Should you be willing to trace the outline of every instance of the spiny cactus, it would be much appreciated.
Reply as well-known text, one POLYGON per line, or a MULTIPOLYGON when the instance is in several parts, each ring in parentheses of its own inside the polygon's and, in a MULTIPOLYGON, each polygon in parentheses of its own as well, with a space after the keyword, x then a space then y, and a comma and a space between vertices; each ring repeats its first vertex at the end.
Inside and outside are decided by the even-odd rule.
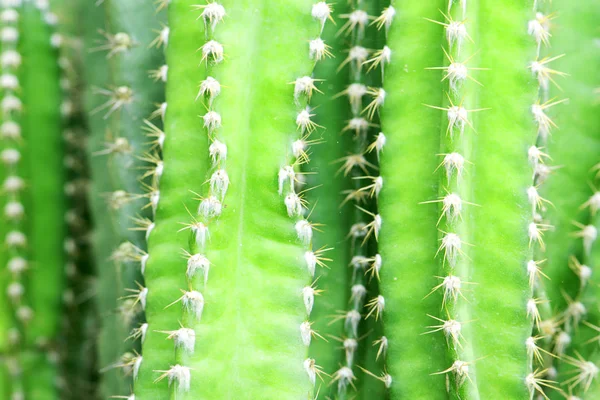
MULTIPOLYGON (((85 35, 88 65, 95 64, 97 69, 89 69, 87 103, 90 119, 91 136, 89 146, 92 174, 91 190, 93 217, 98 222, 95 237, 99 280, 98 291, 103 294, 98 302, 101 321, 99 360, 103 374, 102 396, 126 393, 130 388, 139 368, 140 354, 140 341, 144 340, 147 327, 143 316, 146 292, 142 275, 147 258, 146 243, 158 199, 157 185, 162 169, 160 157, 162 142, 160 137, 146 137, 144 132, 159 133, 160 120, 152 122, 157 105, 163 102, 163 83, 166 78, 161 50, 152 45, 162 17, 151 3, 141 1, 104 1, 101 6, 90 2, 85 11, 88 22, 85 35)), ((168 36, 160 32, 158 42, 166 41, 168 36)))
POLYGON ((598 52, 595 25, 600 9, 589 2, 482 0, 353 0, 336 4, 313 0, 256 1, 138 0, 56 1, 56 18, 46 2, 2 1, 2 220, 0 232, 7 241, 0 258, 9 271, 0 275, 4 299, 0 304, 0 397, 16 399, 92 398, 155 399, 415 399, 593 399, 600 390, 600 312, 597 273, 599 214, 598 52), (11 175, 24 179, 22 191, 10 187, 11 175))
POLYGON ((1 389, 4 398, 32 398, 49 399, 58 397, 59 376, 57 363, 58 335, 60 327, 65 251, 62 246, 67 233, 63 222, 66 201, 63 192, 63 148, 61 132, 61 91, 59 86, 58 37, 53 35, 51 25, 55 20, 44 2, 35 7, 29 3, 14 0, 2 2, 1 17, 2 22, 0 63, 2 69, 1 82, 1 146, 2 214, 0 222, 3 249, 0 254, 3 268, 1 281, 3 314, 0 327, 2 368, 4 376, 9 377, 1 389))

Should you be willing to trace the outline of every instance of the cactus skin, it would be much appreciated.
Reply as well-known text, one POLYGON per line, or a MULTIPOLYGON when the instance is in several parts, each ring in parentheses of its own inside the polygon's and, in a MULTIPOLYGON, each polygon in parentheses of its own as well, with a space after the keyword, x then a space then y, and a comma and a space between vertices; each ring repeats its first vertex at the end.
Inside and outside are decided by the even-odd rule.
POLYGON ((28 278, 29 289, 32 293, 31 307, 40 318, 34 318, 28 330, 28 339, 32 345, 41 338, 52 341, 57 336, 60 325, 62 302, 62 293, 64 286, 64 273, 65 255, 63 250, 66 233, 63 222, 66 209, 64 192, 63 149, 61 130, 61 115, 57 106, 61 104, 62 94, 59 85, 60 72, 57 60, 58 51, 50 45, 50 30, 43 20, 42 14, 31 5, 25 4, 23 16, 23 34, 22 47, 24 56, 23 71, 23 100, 26 106, 23 118, 23 131, 29 146, 28 159, 30 163, 31 204, 36 212, 29 221, 31 232, 31 246, 36 263, 45 267, 37 268, 28 278), (56 227, 53 235, 48 235, 47 227, 56 227), (44 65, 45 74, 38 73, 40 65, 44 65), (47 166, 47 170, 35 167, 39 164, 47 166), (50 203, 54 207, 43 207, 50 203))
POLYGON ((149 239, 149 259, 145 275, 145 279, 149 292, 146 313, 150 329, 142 348, 144 358, 134 390, 136 397, 144 399, 160 399, 169 397, 170 390, 164 383, 154 384, 158 374, 152 371, 166 369, 180 361, 175 359, 172 341, 165 339, 165 335, 154 331, 178 329, 182 316, 180 305, 164 308, 180 295, 179 289, 188 289, 185 277, 185 262, 180 250, 188 248, 188 232, 179 232, 182 227, 181 223, 188 223, 191 217, 185 209, 195 210, 197 203, 192 201, 193 195, 182 187, 200 192, 209 167, 208 160, 208 141, 204 136, 201 120, 197 117, 205 111, 200 102, 194 103, 199 82, 205 78, 204 65, 196 53, 204 36, 201 22, 194 22, 197 15, 192 13, 191 6, 196 2, 180 1, 171 3, 168 8, 168 25, 173 26, 170 32, 166 55, 170 76, 166 87, 167 111, 164 124, 165 138, 163 158, 165 170, 160 183, 161 197, 156 217, 156 226, 149 239))
MULTIPOLYGON (((18 121, 21 128, 22 140, 12 140, 2 137, 2 148, 18 148, 22 158, 15 168, 5 168, 4 162, 0 167, 3 180, 9 173, 22 177, 28 186, 18 194, 2 193, 4 206, 6 199, 19 201, 24 207, 24 217, 21 222, 9 221, 4 212, 0 224, 4 228, 19 230, 26 235, 27 241, 26 253, 17 246, 5 246, 5 235, 2 236, 3 244, 1 251, 12 257, 17 255, 27 258, 29 269, 17 279, 24 287, 24 293, 20 301, 8 300, 4 278, 12 275, 4 268, 2 287, 2 303, 30 307, 31 313, 26 319, 17 311, 17 317, 8 327, 19 329, 19 341, 1 349, 4 369, 10 361, 20 370, 10 378, 10 384, 0 390, 14 396, 22 395, 26 398, 58 399, 58 371, 55 354, 62 313, 62 292, 64 285, 64 256, 63 243, 67 232, 63 223, 66 203, 63 191, 64 180, 60 106, 62 97, 59 81, 58 51, 51 44, 51 29, 44 20, 46 9, 39 10, 30 3, 13 3, 19 14, 19 42, 18 49, 22 60, 19 70, 20 90, 12 92, 20 96, 22 107, 16 112, 2 114, 3 122, 12 120, 11 115, 20 114, 18 121)), ((8 326, 2 326, 3 336, 8 326)), ((3 44, 3 52, 9 49, 3 44)), ((2 260, 9 258, 3 255, 2 260)))
POLYGON ((584 222, 589 213, 589 209, 578 209, 589 199, 590 191, 587 182, 591 182, 590 167, 598 163, 597 155, 600 151, 599 129, 597 122, 592 116, 597 115, 599 106, 598 95, 594 91, 600 84, 597 74, 589 72, 597 70, 600 61, 595 40, 597 33, 592 22, 599 15, 597 8, 590 4, 558 0, 552 3, 554 10, 560 10, 560 14, 556 20, 552 42, 552 53, 566 55, 560 59, 555 61, 552 66, 556 70, 570 74, 559 82, 562 91, 555 87, 551 88, 551 97, 560 96, 570 99, 554 117, 559 129, 548 143, 548 153, 552 155, 555 165, 561 166, 553 174, 546 185, 544 195, 554 203, 555 207, 549 207, 548 216, 555 228, 548 233, 548 266, 544 269, 554 282, 564 282, 560 285, 548 285, 549 296, 556 309, 564 309, 565 300, 561 293, 561 288, 571 293, 578 288, 579 281, 567 267, 569 255, 583 256, 582 240, 573 238, 572 234, 577 228, 571 224, 574 220, 584 222))
POLYGON ((398 8, 405 22, 394 24, 388 35, 388 45, 392 50, 392 62, 386 66, 385 87, 390 94, 381 116, 382 130, 388 139, 380 161, 380 172, 386 182, 378 201, 383 220, 379 250, 386 263, 381 272, 380 290, 390 305, 384 313, 385 333, 389 340, 387 355, 389 373, 396 379, 391 389, 391 397, 441 399, 446 398, 444 380, 429 374, 448 368, 444 359, 445 343, 432 335, 421 335, 432 320, 425 314, 438 313, 441 300, 433 296, 423 299, 439 281, 434 277, 440 275, 439 264, 433 258, 438 245, 435 227, 438 216, 432 209, 417 203, 437 197, 438 178, 433 173, 440 160, 434 156, 439 153, 442 119, 435 110, 424 107, 420 103, 439 104, 443 101, 442 83, 423 68, 442 65, 443 55, 439 48, 443 35, 442 27, 423 20, 424 17, 435 17, 443 2, 405 2, 398 8), (403 71, 402 59, 409 59, 412 66, 409 74, 403 71), (409 95, 399 96, 394 93, 420 93, 419 99, 409 95), (436 43, 427 47, 423 43, 436 43), (402 110, 394 113, 389 110, 402 110))
POLYGON ((286 1, 275 8, 249 0, 241 2, 223 1, 227 14, 225 22, 217 24, 214 33, 204 33, 202 19, 193 25, 194 14, 186 2, 172 3, 168 10, 171 34, 167 55, 170 73, 183 79, 196 78, 181 87, 178 81, 169 81, 167 88, 166 140, 164 150, 165 173, 161 181, 161 200, 158 207, 156 228, 150 238, 150 258, 145 277, 149 289, 147 315, 151 330, 143 347, 144 360, 134 392, 142 398, 163 398, 178 387, 168 388, 166 380, 153 383, 159 374, 151 370, 166 370, 177 362, 191 369, 191 385, 189 398, 228 398, 251 397, 270 398, 306 396, 312 388, 302 365, 308 353, 301 340, 300 327, 306 317, 301 292, 308 280, 302 249, 296 238, 293 221, 287 217, 283 201, 277 194, 277 177, 279 169, 284 166, 297 128, 294 122, 298 111, 293 100, 293 86, 287 84, 312 71, 307 42, 318 34, 318 23, 311 18, 311 1, 286 1), (163 308, 181 296, 179 289, 188 289, 181 249, 192 252, 204 250, 199 246, 187 244, 188 233, 177 233, 181 223, 189 223, 191 219, 183 204, 190 204, 191 197, 185 188, 207 195, 202 185, 208 176, 206 131, 201 129, 201 120, 195 116, 201 105, 194 102, 195 93, 190 92, 209 73, 225 86, 212 107, 223 116, 223 126, 213 134, 229 146, 226 169, 231 181, 221 217, 210 222, 210 239, 206 243, 206 255, 213 265, 208 283, 196 278, 191 287, 204 293, 206 305, 201 322, 180 313, 181 305, 163 308), (178 320, 197 331, 196 349, 193 356, 178 350, 174 359, 172 344, 154 330, 178 329, 178 320), (225 61, 209 67, 208 72, 198 68, 199 56, 191 57, 211 37, 225 44, 225 61), (232 379, 223 380, 223 375, 232 365, 231 360, 236 360, 232 379), (241 82, 250 82, 257 89, 249 93, 241 82), (235 336, 222 335, 229 330, 237 332, 235 336), (258 72, 266 69, 271 72, 270 76, 258 72), (269 359, 263 358, 268 350, 269 359))
MULTIPOLYGON (((596 118, 600 104, 595 90, 600 84, 596 71, 600 63, 600 57, 596 43, 597 33, 596 23, 600 10, 589 3, 575 3, 559 0, 552 3, 552 9, 559 10, 552 40, 552 53, 566 55, 553 63, 552 68, 570 75, 559 82, 561 89, 552 86, 550 97, 559 96, 570 99, 555 115, 554 120, 559 128, 548 143, 548 151, 553 158, 553 163, 559 166, 548 181, 544 194, 555 206, 549 208, 548 215, 556 229, 548 233, 548 264, 545 270, 552 282, 560 284, 548 285, 548 293, 553 308, 559 315, 564 312, 567 306, 564 293, 583 304, 587 312, 583 319, 584 323, 600 327, 600 316, 598 304, 599 260, 598 256, 599 248, 597 240, 592 244, 591 253, 586 253, 581 237, 574 237, 574 233, 581 230, 573 222, 599 227, 598 222, 598 212, 594 215, 590 206, 582 207, 594 193, 590 186, 598 188, 598 178, 590 168, 598 163, 598 155, 600 151, 600 131, 596 118), (574 257, 582 264, 592 268, 592 275, 587 284, 582 286, 580 278, 568 267, 570 257, 574 257)), ((581 324, 570 332, 572 341, 566 352, 567 356, 576 357, 575 350, 587 361, 591 361, 600 367, 599 344, 589 340, 599 335, 596 330, 587 325, 581 324)), ((583 385, 570 389, 568 385, 562 386, 564 390, 583 399, 599 397, 600 389, 599 379, 595 377, 586 393, 583 385)), ((559 374, 557 380, 562 383, 576 374, 575 368, 562 360, 556 363, 559 374)))
MULTIPOLYGON (((112 365, 123 353, 123 340, 114 341, 114 337, 124 338, 126 333, 119 325, 119 319, 116 312, 118 292, 115 284, 117 280, 116 269, 110 259, 113 249, 120 244, 112 221, 96 224, 95 220, 102 221, 107 212, 107 203, 103 195, 112 191, 113 185, 110 176, 106 172, 106 158, 94 157, 92 153, 103 146, 105 139, 105 122, 102 114, 90 115, 90 111, 102 104, 103 100, 92 92, 92 87, 106 87, 110 81, 110 71, 106 66, 106 56, 103 52, 84 52, 84 77, 86 84, 84 96, 84 102, 87 113, 87 122, 90 134, 88 145, 91 181, 89 198, 93 223, 97 225, 92 239, 92 243, 98 276, 97 290, 102 294, 96 301, 101 328, 98 338, 98 362, 101 367, 112 365)), ((105 7, 99 7, 93 2, 86 2, 83 7, 84 27, 83 35, 84 47, 89 50, 98 46, 98 30, 105 27, 105 7)), ((121 372, 115 369, 110 369, 101 375, 102 382, 100 392, 107 396, 124 392, 127 388, 127 383, 123 382, 121 372)))
MULTIPOLYGON (((461 307, 469 307, 473 319, 466 340, 473 353, 467 360, 473 385, 467 379, 457 395, 463 398, 492 398, 500 392, 511 398, 526 398, 527 357, 524 344, 532 326, 526 315, 527 279, 524 268, 529 252, 527 241, 527 201, 525 193, 532 176, 523 169, 527 166, 526 148, 534 141, 536 131, 528 110, 535 99, 535 88, 525 68, 534 49, 527 46, 526 24, 530 5, 506 3, 502 5, 502 16, 498 15, 496 1, 469 2, 467 14, 472 38, 479 50, 475 67, 493 66, 493 70, 476 76, 484 86, 480 88, 473 85, 467 109, 490 107, 492 111, 469 114, 469 118, 477 134, 467 127, 461 138, 466 147, 465 159, 473 162, 463 174, 464 191, 474 196, 463 200, 482 205, 463 218, 470 227, 466 257, 461 257, 455 273, 467 273, 461 280, 478 283, 466 291, 461 307)), ((388 268, 382 268, 381 290, 389 306, 384 314, 386 335, 389 340, 388 368, 395 381, 391 389, 392 397, 427 398, 443 398, 447 397, 444 377, 430 374, 446 370, 452 362, 443 359, 443 339, 432 335, 420 336, 431 323, 426 314, 439 316, 440 297, 437 293, 423 299, 438 282, 434 277, 440 275, 441 257, 433 260, 439 245, 435 227, 438 214, 418 203, 436 198, 437 183, 432 173, 441 161, 439 145, 448 124, 445 114, 440 125, 440 114, 423 107, 420 103, 438 105, 444 102, 445 87, 422 68, 446 65, 437 49, 444 35, 439 26, 423 22, 421 18, 438 18, 438 8, 445 9, 448 2, 395 4, 405 23, 392 26, 388 40, 394 58, 386 71, 385 84, 390 94, 382 113, 382 130, 387 133, 388 143, 381 160, 381 171, 386 183, 381 193, 380 210, 383 220, 379 250, 388 268), (426 47, 422 43, 438 43, 426 47)), ((450 376, 450 390, 455 391, 455 376, 450 376)))
POLYGON ((89 146, 92 177, 92 214, 98 228, 95 237, 96 261, 98 266, 99 280, 98 292, 102 293, 98 303, 102 326, 99 338, 100 362, 104 374, 101 390, 103 396, 124 395, 129 394, 133 383, 125 365, 129 361, 121 359, 124 355, 139 352, 140 345, 130 338, 132 330, 144 322, 139 304, 133 306, 124 299, 132 293, 127 290, 135 289, 138 282, 143 285, 139 262, 115 258, 116 250, 124 243, 131 243, 141 250, 146 248, 144 232, 136 230, 134 219, 151 216, 148 200, 140 179, 148 165, 142 160, 151 149, 143 130, 144 119, 149 118, 155 108, 155 103, 163 102, 164 90, 161 84, 152 82, 149 72, 163 64, 161 51, 150 45, 156 35, 152 30, 160 28, 161 14, 157 14, 154 5, 148 1, 129 0, 124 1, 109 1, 88 5, 84 15, 88 18, 85 47, 91 50, 85 60, 89 72, 87 86, 87 107, 91 136, 89 146), (111 110, 110 91, 124 87, 130 89, 133 97, 122 106, 111 110), (132 44, 119 50, 110 42, 116 35, 125 33, 132 44), (129 149, 124 152, 106 150, 117 140, 125 139, 129 149), (119 191, 124 191, 126 200, 120 207, 113 202, 110 195, 119 191))

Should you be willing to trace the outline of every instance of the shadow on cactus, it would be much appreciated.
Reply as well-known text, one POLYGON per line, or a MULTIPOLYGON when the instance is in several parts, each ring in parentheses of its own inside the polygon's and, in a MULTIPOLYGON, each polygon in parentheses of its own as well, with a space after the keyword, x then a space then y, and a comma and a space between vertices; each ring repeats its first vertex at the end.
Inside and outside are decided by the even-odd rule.
POLYGON ((600 164, 598 7, 589 2, 481 0, 355 0, 332 3, 313 0, 100 0, 0 0, 0 182, 0 263, 0 400, 86 399, 471 399, 595 399, 600 397, 600 245, 600 164))

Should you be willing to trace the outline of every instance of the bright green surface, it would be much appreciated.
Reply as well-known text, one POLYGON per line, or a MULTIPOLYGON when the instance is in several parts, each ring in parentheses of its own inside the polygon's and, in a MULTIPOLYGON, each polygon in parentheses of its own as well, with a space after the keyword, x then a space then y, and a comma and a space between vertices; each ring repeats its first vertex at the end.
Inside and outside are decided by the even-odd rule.
MULTIPOLYGON (((473 320, 464 333, 473 351, 460 354, 471 362, 469 375, 474 383, 467 381, 461 389, 460 398, 496 398, 500 392, 508 398, 527 398, 527 393, 523 381, 527 372, 524 340, 530 335, 531 325, 526 316, 527 278, 524 268, 528 252, 527 238, 528 210, 525 191, 532 181, 527 162, 527 149, 534 141, 536 131, 528 109, 535 100, 536 88, 525 67, 534 53, 526 31, 529 6, 505 2, 499 14, 497 1, 468 1, 467 28, 474 40, 471 51, 479 50, 478 56, 470 61, 468 67, 487 67, 493 70, 474 74, 484 87, 468 83, 463 106, 469 110, 489 107, 493 110, 468 114, 476 132, 467 126, 461 140, 453 144, 473 165, 468 167, 463 178, 467 183, 459 188, 462 199, 482 206, 478 207, 463 205, 463 221, 457 228, 467 257, 461 255, 455 271, 463 281, 478 283, 470 287, 462 286, 467 300, 459 308, 459 318, 470 315, 473 320)), ((395 4, 405 23, 392 27, 388 44, 394 53, 385 81, 389 93, 382 117, 382 128, 389 140, 380 166, 386 183, 381 194, 380 211, 383 221, 379 248, 387 267, 382 269, 381 291, 386 298, 385 331, 390 341, 388 368, 395 381, 391 391, 393 398, 447 398, 445 375, 429 375, 450 368, 453 360, 444 358, 445 339, 442 334, 421 335, 433 321, 425 314, 439 315, 440 292, 423 299, 439 281, 433 277, 441 274, 441 260, 433 260, 440 243, 435 226, 440 211, 417 203, 438 198, 437 177, 433 172, 440 162, 440 133, 444 136, 448 121, 445 112, 426 108, 422 104, 438 106, 446 103, 447 83, 439 83, 439 76, 423 68, 447 65, 439 45, 446 41, 440 27, 421 18, 441 19, 437 8, 446 9, 447 1, 433 4, 395 4)), ((449 385, 456 385, 451 375, 449 385)), ((471 55, 467 52, 458 61, 471 55)))
MULTIPOLYGON (((188 248, 189 231, 179 232, 184 223, 192 222, 186 207, 193 212, 198 206, 189 190, 200 192, 207 177, 208 159, 208 142, 199 117, 206 111, 200 102, 194 102, 199 83, 206 75, 204 68, 199 67, 201 56, 196 52, 202 43, 204 35, 201 21, 194 21, 197 15, 191 11, 192 0, 170 4, 168 21, 171 28, 167 53, 167 60, 169 67, 169 77, 166 94, 168 105, 164 129, 166 134, 163 156, 165 169, 160 185, 161 195, 156 217, 156 227, 149 238, 149 259, 145 275, 146 285, 149 289, 146 315, 150 327, 142 350, 144 359, 135 388, 136 398, 161 400, 168 398, 170 393, 165 380, 158 384, 152 383, 160 374, 154 370, 166 370, 177 362, 173 348, 173 342, 165 339, 165 335, 154 331, 178 329, 182 317, 181 304, 164 309, 169 304, 181 296, 179 289, 188 290, 185 275, 186 264, 180 250, 188 248)), ((202 339, 197 336, 197 344, 202 339)), ((211 285, 214 278, 211 273, 211 285)))
POLYGON ((508 398, 520 399, 528 396, 524 381, 527 372, 527 358, 524 342, 531 334, 531 323, 526 314, 526 304, 529 294, 526 269, 529 253, 527 226, 531 221, 530 208, 526 196, 526 190, 531 184, 531 172, 527 158, 527 150, 535 141, 537 130, 530 112, 531 105, 536 101, 537 85, 526 66, 535 55, 535 46, 526 31, 527 22, 531 17, 530 4, 520 4, 508 1, 502 6, 503 12, 497 13, 498 2, 486 0, 479 2, 479 41, 481 66, 491 68, 479 75, 483 84, 476 107, 488 107, 492 109, 477 114, 476 121, 477 132, 473 153, 474 172, 473 176, 474 202, 480 205, 472 211, 474 235, 472 254, 474 269, 471 281, 477 283, 472 292, 473 312, 473 338, 476 358, 486 357, 476 362, 477 378, 480 399, 493 398, 501 393, 508 398))
MULTIPOLYGON (((0 351, 5 352, 9 349, 10 345, 8 341, 8 330, 14 326, 13 316, 14 316, 13 308, 10 304, 6 294, 6 290, 12 279, 9 274, 0 274, 0 312, 0 351)), ((4 238, 7 232, 15 228, 5 219, 4 212, 4 206, 10 201, 12 196, 2 193, 0 196, 0 210, 2 211, 0 223, 0 238, 4 238)), ((4 245, 0 247, 0 266, 4 269, 12 253, 4 245)), ((4 183, 6 177, 12 174, 12 169, 0 161, 0 182, 4 183)), ((0 151, 11 148, 20 147, 18 143, 4 139, 0 139, 0 151)), ((2 42, 0 45, 0 51, 6 51, 14 48, 14 44, 2 42)), ((0 112, 0 123, 7 121, 12 120, 12 116, 5 115, 0 112)), ((0 68, 1 73, 14 73, 12 67, 0 68)), ((3 97, 11 91, 0 88, 0 93, 3 97)), ((5 371, 5 366, 2 362, 1 370, 5 371)), ((14 25, 18 27, 18 23, 14 25)))
POLYGON ((64 285, 64 241, 65 237, 64 214, 66 208, 64 194, 63 150, 60 109, 61 98, 59 83, 58 51, 50 45, 50 28, 43 22, 42 15, 32 6, 26 6, 22 16, 23 31, 21 43, 21 51, 23 55, 23 65, 22 76, 24 109, 22 129, 26 139, 28 168, 31 211, 27 211, 30 232, 29 236, 33 268, 28 277, 28 300, 36 316, 27 330, 28 342, 33 344, 40 338, 51 340, 57 336, 59 331, 62 306, 62 292, 64 285), (52 226, 52 234, 47 230, 52 226))
MULTIPOLYGON (((261 398, 270 399, 305 397, 311 388, 302 364, 308 352, 301 342, 299 328, 304 318, 301 290, 308 282, 300 244, 296 241, 293 221, 286 216, 283 200, 277 193, 277 172, 286 162, 290 144, 297 135, 295 126, 296 108, 293 102, 293 86, 287 83, 311 72, 307 42, 317 31, 317 23, 310 18, 311 1, 289 1, 275 8, 262 1, 223 2, 227 12, 226 20, 216 27, 216 39, 225 45, 225 62, 211 68, 210 74, 220 81, 224 87, 214 106, 223 118, 223 128, 217 131, 217 137, 228 145, 227 172, 231 182, 222 216, 210 223, 211 236, 206 253, 213 264, 206 287, 196 280, 192 286, 203 293, 206 303, 201 323, 182 316, 179 304, 165 310, 164 307, 181 296, 179 289, 186 288, 185 261, 181 256, 181 248, 187 249, 188 233, 178 231, 183 223, 192 222, 183 204, 193 211, 196 204, 188 190, 206 193, 203 183, 208 177, 206 164, 208 160, 206 131, 201 128, 202 105, 194 102, 196 86, 207 74, 198 67, 201 55, 195 52, 205 42, 202 21, 193 22, 198 13, 189 12, 191 2, 173 3, 169 10, 171 37, 167 57, 172 75, 181 80, 169 80, 167 91, 168 106, 164 155, 165 165, 156 229, 150 239, 150 261, 145 275, 149 290, 147 314, 151 330, 172 330, 178 327, 178 320, 192 325, 196 332, 196 351, 193 356, 178 356, 178 361, 193 369, 190 394, 180 398, 209 399, 261 398)), ((151 332, 144 346, 144 362, 136 388, 136 395, 143 399, 164 399, 170 392, 165 381, 151 383, 159 375, 151 370, 164 370, 174 363, 172 343, 165 340, 164 335, 151 332)))
POLYGON ((442 159, 436 156, 440 150, 440 133, 443 124, 439 111, 424 107, 422 103, 440 105, 444 98, 440 79, 424 68, 443 65, 443 54, 440 48, 443 32, 441 27, 424 20, 425 17, 437 18, 439 9, 444 7, 444 1, 431 2, 407 2, 395 5, 405 23, 396 23, 390 29, 388 44, 392 51, 392 61, 386 68, 385 84, 388 94, 382 114, 382 129, 388 140, 381 157, 380 171, 385 183, 379 199, 379 208, 383 221, 379 243, 384 265, 381 271, 381 293, 386 299, 384 318, 385 333, 389 341, 387 358, 389 372, 395 380, 390 390, 392 398, 446 399, 445 382, 443 377, 429 375, 447 368, 444 339, 434 335, 421 335, 432 321, 426 314, 436 315, 439 310, 441 298, 437 294, 423 299, 439 281, 434 277, 440 275, 439 265, 434 257, 438 244, 435 226, 438 216, 432 208, 417 203, 438 197, 438 176, 433 172, 442 159))
MULTIPOLYGON (((1 323, 2 375, 0 390, 7 399, 9 395, 32 390, 34 386, 18 375, 4 379, 8 362, 15 362, 26 371, 31 371, 30 357, 45 358, 46 354, 35 347, 42 340, 51 346, 58 338, 62 306, 63 270, 64 266, 63 243, 65 235, 63 224, 65 207, 63 189, 61 123, 59 108, 61 100, 58 77, 57 50, 50 46, 51 30, 43 20, 40 12, 29 4, 19 9, 19 30, 20 34, 18 50, 22 57, 22 64, 19 69, 20 89, 15 93, 23 102, 23 112, 16 119, 21 125, 22 140, 10 143, 3 138, 2 148, 18 148, 22 158, 17 167, 7 172, 25 179, 27 189, 13 197, 3 193, 2 207, 7 199, 18 201, 25 206, 24 222, 11 223, 4 220, 4 212, 0 221, 2 242, 2 303, 8 305, 13 303, 6 298, 6 282, 14 281, 6 269, 6 256, 22 256, 29 261, 29 270, 20 276, 18 281, 26 287, 22 302, 12 306, 25 305, 33 309, 33 320, 27 324, 1 323), (4 242, 7 230, 19 230, 27 236, 29 252, 12 249, 8 251, 4 242), (6 330, 19 327, 21 342, 18 346, 4 344, 6 330), (5 356, 11 352, 12 361, 5 356)), ((55 365, 37 364, 38 377, 45 376, 35 382, 36 394, 26 398, 56 399, 58 395, 55 383, 57 370, 55 365)), ((14 309, 2 310, 7 318, 14 314, 14 309)), ((0 175, 3 181, 7 174, 3 164, 0 175)), ((1 72, 17 72, 7 70, 1 72)))
MULTIPOLYGON (((15 251, 9 251, 3 243, 0 247, 0 265, 2 269, 0 276, 0 352, 0 395, 6 397, 10 396, 11 391, 15 389, 15 381, 11 382, 8 360, 3 357, 8 355, 12 348, 8 335, 10 329, 15 327, 14 314, 14 308, 7 296, 7 289, 12 280, 11 275, 4 272, 8 261, 15 251)), ((13 198, 3 192, 0 196, 0 209, 2 213, 0 216, 0 237, 3 242, 7 232, 15 228, 14 224, 10 223, 5 219, 4 210, 5 205, 13 198)), ((0 182, 4 183, 5 178, 13 173, 13 169, 1 162, 0 163, 0 182)), ((0 151, 10 148, 22 147, 12 141, 4 139, 0 139, 0 151)), ((14 44, 2 42, 0 45, 0 52, 15 48, 14 44)), ((12 117, 0 112, 0 123, 13 119, 12 117)), ((3 73, 16 72, 12 67, 5 67, 0 70, 3 73)), ((3 97, 11 91, 0 89, 0 93, 3 97)))

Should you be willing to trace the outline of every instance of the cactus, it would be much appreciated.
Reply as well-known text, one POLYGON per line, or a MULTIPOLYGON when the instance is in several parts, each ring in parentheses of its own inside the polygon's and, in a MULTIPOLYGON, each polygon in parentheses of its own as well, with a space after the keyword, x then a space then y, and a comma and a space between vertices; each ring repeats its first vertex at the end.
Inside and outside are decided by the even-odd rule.
POLYGON ((8 238, 0 259, 10 272, 0 275, 4 299, 0 304, 0 397, 16 399, 94 398, 153 399, 405 399, 593 399, 600 390, 600 316, 598 300, 599 157, 597 53, 594 22, 599 10, 591 3, 563 1, 454 0, 410 1, 355 0, 333 4, 314 0, 257 1, 253 0, 106 0, 95 2, 55 1, 56 18, 46 1, 2 1, 2 179, 17 174, 27 182, 23 191, 2 189, 2 237, 8 238), (32 266, 26 274, 17 274, 21 260, 32 266))
POLYGON ((63 223, 66 201, 63 194, 64 173, 62 167, 62 146, 60 106, 62 97, 59 82, 60 71, 58 63, 57 41, 49 24, 53 19, 45 4, 38 7, 15 0, 2 2, 2 50, 0 55, 2 71, 1 130, 2 162, 0 169, 2 184, 2 214, 0 223, 3 246, 0 256, 3 267, 1 286, 2 290, 3 317, 0 329, 3 375, 11 377, 2 388, 4 398, 18 399, 23 397, 45 399, 58 398, 58 367, 56 363, 60 326, 65 257, 63 245, 66 235, 66 228, 63 223))
POLYGON ((146 247, 144 225, 152 216, 153 201, 152 188, 159 175, 152 175, 154 166, 158 170, 159 147, 150 143, 144 132, 144 128, 156 126, 149 121, 157 104, 163 101, 162 80, 155 83, 150 71, 159 69, 163 63, 161 51, 151 45, 160 26, 161 14, 157 14, 153 5, 142 1, 106 1, 101 4, 90 3, 86 6, 85 15, 89 19, 85 33, 87 65, 95 65, 88 76, 86 100, 90 126, 90 139, 88 150, 90 154, 92 182, 92 214, 97 223, 95 250, 99 279, 98 291, 103 294, 98 302, 101 325, 99 340, 99 361, 102 373, 101 391, 103 396, 122 395, 129 391, 137 371, 136 363, 140 350, 139 340, 144 338, 143 301, 137 298, 138 287, 144 283, 139 269, 146 247))

